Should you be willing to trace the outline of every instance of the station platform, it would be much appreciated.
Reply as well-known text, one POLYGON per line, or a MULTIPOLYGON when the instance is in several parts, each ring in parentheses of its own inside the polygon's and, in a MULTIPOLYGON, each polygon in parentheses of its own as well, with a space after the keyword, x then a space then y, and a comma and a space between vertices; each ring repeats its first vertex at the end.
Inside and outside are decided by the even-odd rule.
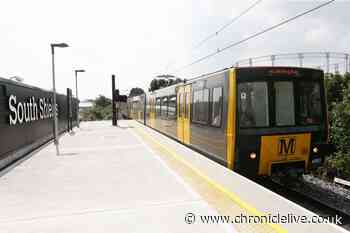
POLYGON ((80 129, 76 129, 73 136, 66 134, 60 138, 60 155, 56 156, 54 147, 52 143, 29 155, 27 159, 0 174, 0 233, 24 232, 29 233, 124 232, 249 232, 347 232, 334 224, 258 223, 241 223, 225 222, 221 219, 215 222, 211 216, 259 216, 274 214, 286 215, 292 213, 297 216, 314 216, 314 214, 231 171, 159 133, 134 121, 119 121, 119 127, 113 127, 109 122, 83 122, 80 129))

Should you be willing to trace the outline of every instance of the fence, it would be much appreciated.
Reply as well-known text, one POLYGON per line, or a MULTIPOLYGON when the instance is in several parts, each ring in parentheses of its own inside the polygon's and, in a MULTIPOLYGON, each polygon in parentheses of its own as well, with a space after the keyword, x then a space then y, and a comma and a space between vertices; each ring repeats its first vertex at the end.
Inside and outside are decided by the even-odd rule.
POLYGON ((326 73, 331 73, 333 68, 334 73, 345 73, 350 71, 350 64, 349 60, 350 56, 348 53, 328 52, 302 52, 298 53, 286 53, 269 55, 256 57, 240 60, 234 63, 235 67, 243 66, 264 65, 270 65, 274 66, 278 63, 284 63, 281 61, 287 61, 289 66, 291 65, 291 60, 297 66, 301 67, 306 66, 317 68, 325 70, 326 73))

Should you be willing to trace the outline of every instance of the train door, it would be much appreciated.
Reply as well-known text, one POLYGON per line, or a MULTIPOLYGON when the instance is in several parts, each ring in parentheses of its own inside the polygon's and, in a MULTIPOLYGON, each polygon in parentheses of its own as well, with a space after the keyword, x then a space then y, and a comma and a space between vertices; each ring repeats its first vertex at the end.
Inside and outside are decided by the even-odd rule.
POLYGON ((186 144, 190 144, 190 113, 191 91, 191 86, 187 86, 179 87, 177 91, 177 136, 180 141, 186 144))
POLYGON ((189 144, 190 144, 190 123, 190 116, 191 96, 191 87, 192 86, 188 85, 186 87, 185 85, 184 91, 185 95, 184 96, 184 143, 189 144))
POLYGON ((177 92, 177 137, 182 143, 184 140, 184 135, 183 131, 184 123, 183 105, 184 99, 183 101, 184 95, 184 87, 180 86, 182 87, 178 87, 177 92))
POLYGON ((154 128, 155 126, 155 114, 156 116, 155 109, 155 101, 154 97, 150 97, 149 100, 150 98, 149 103, 149 107, 150 115, 149 113, 150 118, 149 116, 150 120, 149 118, 150 122, 149 120, 150 127, 154 128))

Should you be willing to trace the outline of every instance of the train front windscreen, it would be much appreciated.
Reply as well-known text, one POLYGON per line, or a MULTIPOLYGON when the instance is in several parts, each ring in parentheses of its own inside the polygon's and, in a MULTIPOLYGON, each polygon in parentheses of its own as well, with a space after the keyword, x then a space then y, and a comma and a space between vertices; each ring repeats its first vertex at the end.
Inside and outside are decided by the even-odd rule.
POLYGON ((270 78, 257 81, 240 82, 238 85, 238 98, 239 124, 241 128, 274 127, 288 127, 297 126, 320 125, 325 120, 325 116, 323 107, 325 106, 322 89, 322 80, 295 79, 283 77, 284 78, 270 78))

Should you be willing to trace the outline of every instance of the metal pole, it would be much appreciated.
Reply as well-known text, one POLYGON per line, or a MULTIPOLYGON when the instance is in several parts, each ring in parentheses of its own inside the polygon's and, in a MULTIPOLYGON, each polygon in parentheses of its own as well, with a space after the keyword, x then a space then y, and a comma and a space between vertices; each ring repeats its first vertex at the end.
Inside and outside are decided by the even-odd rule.
POLYGON ((338 64, 334 64, 335 73, 338 74, 339 72, 339 64, 337 63, 338 64))
POLYGON ((56 108, 56 95, 55 78, 55 69, 54 52, 54 47, 55 46, 51 45, 52 59, 52 72, 53 90, 53 104, 54 130, 54 142, 56 149, 56 155, 59 155, 59 146, 58 129, 58 120, 56 108))
POLYGON ((252 66, 252 58, 249 58, 249 66, 252 66))
MULTIPOLYGON (((116 126, 118 126, 119 111, 119 102, 116 107, 116 126)), ((120 90, 119 79, 120 79, 118 75, 117 79, 118 81, 117 85, 118 83, 118 89, 117 87, 118 91, 118 97, 120 95, 119 90, 120 90)))
POLYGON ((302 53, 300 53, 298 54, 299 62, 299 66, 302 67, 303 67, 303 59, 304 57, 302 53))
POLYGON ((118 126, 118 121, 119 107, 119 103, 117 108, 116 106, 116 126, 118 126))
POLYGON ((116 113, 115 98, 115 76, 113 73, 112 78, 112 125, 115 126, 117 124, 116 119, 116 113))
POLYGON ((327 74, 329 74, 330 70, 330 55, 328 51, 326 54, 326 66, 327 74))
POLYGON ((116 89, 115 92, 115 98, 114 105, 116 110, 115 119, 115 125, 118 126, 118 122, 119 106, 119 101, 118 99, 120 94, 119 93, 119 89, 116 89))
POLYGON ((79 113, 79 105, 78 92, 78 88, 77 73, 79 72, 75 71, 75 75, 76 89, 76 94, 77 104, 76 108, 77 120, 77 127, 80 128, 80 124, 79 113))
POLYGON ((275 55, 271 55, 271 63, 273 67, 275 64, 275 55))
POLYGON ((346 54, 345 57, 345 69, 347 74, 349 71, 349 65, 350 67, 349 60, 349 54, 346 54))

